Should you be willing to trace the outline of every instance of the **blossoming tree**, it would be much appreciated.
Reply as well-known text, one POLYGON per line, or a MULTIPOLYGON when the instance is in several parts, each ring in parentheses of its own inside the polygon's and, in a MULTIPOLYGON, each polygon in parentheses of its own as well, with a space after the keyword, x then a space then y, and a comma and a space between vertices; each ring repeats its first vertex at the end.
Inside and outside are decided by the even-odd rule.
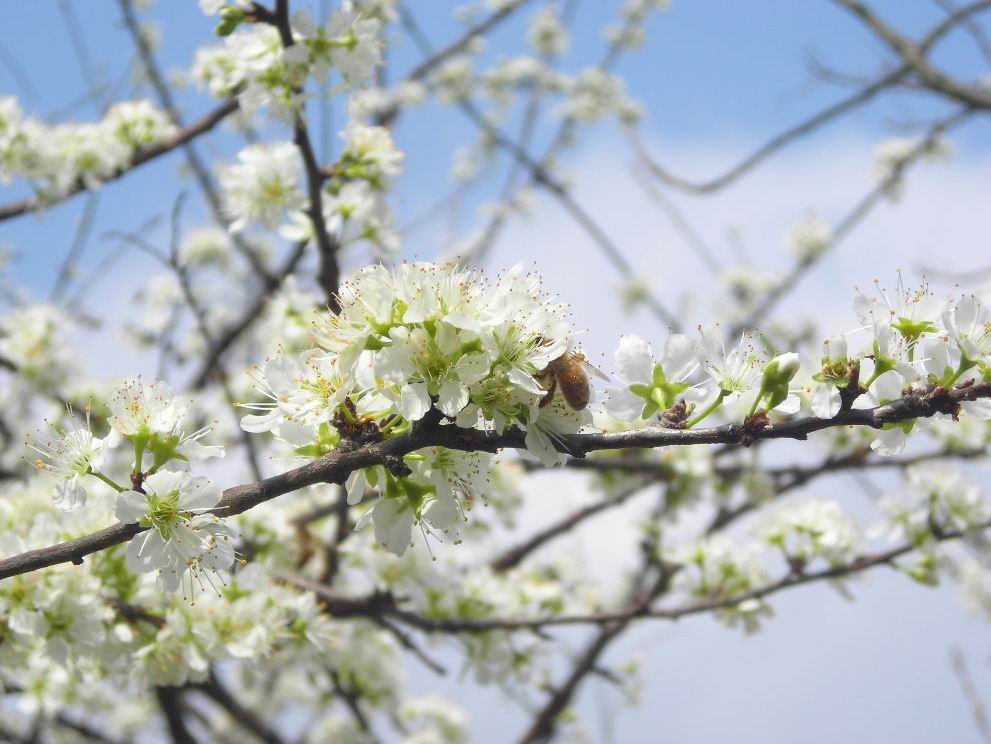
MULTIPOLYGON (((768 625, 776 594, 819 581, 852 593, 854 578, 884 564, 925 585, 961 573, 989 606, 987 578, 955 559, 954 543, 984 555, 991 505, 960 462, 985 458, 991 414, 991 297, 896 284, 851 296, 860 327, 803 330, 773 317, 778 302, 885 199, 894 199, 917 162, 946 152, 946 132, 991 110, 991 89, 942 71, 929 54, 948 36, 968 33, 984 54, 987 1, 953 6, 920 38, 904 36, 860 0, 836 0, 886 48, 895 62, 845 99, 781 134, 717 179, 697 183, 672 174, 637 136, 642 111, 613 71, 618 60, 644 43, 647 18, 667 8, 664 0, 618 1, 600 61, 576 72, 562 66, 576 1, 490 0, 461 8, 461 33, 435 49, 410 3, 199 0, 216 42, 196 50, 183 75, 214 107, 188 121, 142 16, 148 3, 118 1, 137 54, 142 97, 124 100, 93 83, 87 100, 102 113, 96 120, 51 123, 13 97, 0 97, 0 180, 22 192, 0 206, 0 220, 49 215, 71 200, 88 200, 172 153, 183 156, 208 224, 185 230, 186 193, 164 209, 168 229, 121 230, 108 237, 159 266, 140 292, 144 313, 125 322, 131 341, 160 359, 158 379, 121 372, 112 383, 85 376, 67 329, 85 320, 87 281, 76 274, 88 227, 81 223, 50 303, 13 294, 0 326, 2 389, 0 477, 0 737, 13 741, 464 742, 470 729, 457 700, 422 694, 405 674, 445 675, 456 664, 493 698, 521 701, 530 724, 497 739, 527 742, 579 737, 587 716, 572 703, 583 684, 632 686, 636 670, 609 657, 610 645, 632 626, 707 613, 748 634, 768 625), (697 326, 637 277, 628 257, 577 198, 559 163, 592 121, 620 120, 653 189, 705 193, 725 189, 793 141, 877 97, 903 88, 938 97, 948 115, 880 148, 875 183, 844 219, 832 225, 810 214, 789 233, 793 266, 771 278, 733 275, 723 322, 697 326), (397 143, 391 130, 400 115, 435 101, 464 113, 479 138, 457 155, 455 171, 466 190, 505 155, 513 165, 483 229, 432 262, 398 260, 404 234, 392 212, 390 189, 417 143, 397 143), (625 280, 624 299, 659 320, 649 338, 617 330, 611 362, 588 365, 568 306, 589 298, 551 296, 541 281, 542 261, 489 275, 481 267, 494 241, 536 189, 558 202, 625 280), (631 507, 637 568, 605 585, 543 550, 604 515, 631 507), (596 499, 535 528, 520 521, 527 475, 560 467, 583 471, 596 499), (856 519, 836 500, 813 498, 803 488, 843 471, 898 470, 903 486, 879 501, 870 525, 856 519), (514 19, 525 21, 527 52, 477 70, 487 35, 514 19), (314 122, 331 103, 347 113, 336 157, 322 157, 314 122), (388 46, 401 36, 422 50, 422 60, 390 84, 388 46), (236 153, 209 163, 200 153, 222 122, 239 144, 236 153), (535 121, 550 117, 556 132, 541 153, 534 144, 535 121)), ((61 6, 85 67, 86 53, 70 2, 61 6)))

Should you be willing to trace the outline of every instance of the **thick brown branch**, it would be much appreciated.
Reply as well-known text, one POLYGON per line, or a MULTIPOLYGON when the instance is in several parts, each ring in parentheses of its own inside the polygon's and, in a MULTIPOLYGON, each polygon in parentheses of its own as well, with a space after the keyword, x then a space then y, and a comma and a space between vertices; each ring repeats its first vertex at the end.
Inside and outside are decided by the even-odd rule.
POLYGON ((189 731, 183 716, 183 703, 181 695, 181 688, 171 687, 157 687, 155 690, 159 705, 166 720, 167 725, 173 744, 196 744, 196 740, 189 731))
MULTIPOLYGON (((813 417, 795 419, 758 428, 751 425, 730 425, 700 429, 669 429, 657 426, 623 432, 583 433, 560 437, 557 446, 564 453, 579 456, 593 451, 632 448, 652 448, 706 444, 750 445, 762 439, 806 439, 810 433, 842 426, 864 426, 874 428, 938 414, 956 414, 960 402, 991 397, 991 382, 951 389, 933 388, 925 392, 917 391, 905 397, 871 409, 850 409, 828 419, 813 417)), ((381 464, 424 447, 439 446, 457 450, 494 452, 506 448, 525 449, 525 432, 510 428, 501 434, 451 426, 419 425, 410 432, 385 441, 349 451, 335 451, 300 467, 258 482, 229 488, 214 513, 225 516, 241 513, 275 497, 319 483, 343 483, 354 470, 381 464)), ((46 548, 30 551, 0 561, 0 579, 65 562, 79 563, 87 555, 130 540, 141 530, 134 524, 117 524, 82 538, 46 548)))

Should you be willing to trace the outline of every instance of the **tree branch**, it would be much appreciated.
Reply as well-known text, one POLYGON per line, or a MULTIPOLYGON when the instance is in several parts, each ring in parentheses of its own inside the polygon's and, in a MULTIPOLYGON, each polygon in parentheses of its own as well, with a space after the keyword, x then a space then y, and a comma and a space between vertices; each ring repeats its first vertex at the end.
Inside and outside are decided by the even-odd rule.
POLYGON ((573 512, 546 527, 521 543, 505 551, 490 563, 492 570, 498 573, 504 572, 516 567, 527 557, 545 544, 558 537, 567 533, 583 522, 604 511, 620 506, 646 488, 660 481, 659 474, 654 476, 636 479, 602 499, 573 512))
MULTIPOLYGON (((987 110, 991 109, 991 91, 981 84, 966 84, 947 75, 930 63, 925 55, 926 47, 910 40, 898 33, 878 16, 864 3, 859 0, 833 0, 849 11, 895 53, 919 78, 926 89, 956 100, 965 106, 987 110)), ((939 26, 950 28, 977 11, 991 8, 991 0, 981 0, 953 13, 939 26)))
MULTIPOLYGON (((789 573, 780 579, 735 595, 703 598, 670 608, 652 608, 641 603, 625 609, 579 614, 524 618, 515 617, 478 619, 429 617, 398 607, 396 598, 388 594, 378 593, 362 597, 344 597, 325 586, 302 578, 280 573, 279 578, 315 594, 328 604, 329 609, 340 617, 366 617, 377 614, 384 614, 425 633, 455 634, 475 634, 496 631, 532 631, 555 627, 609 624, 637 619, 674 620, 736 606, 749 599, 761 599, 791 588, 820 581, 845 578, 882 565, 892 565, 895 560, 919 549, 915 542, 907 542, 886 550, 862 556, 848 563, 811 572, 789 573)), ((991 520, 966 533, 958 530, 945 530, 932 537, 938 543, 956 540, 991 528, 991 520)))
MULTIPOLYGON (((132 0, 119 0, 125 25, 137 49, 149 80, 158 97, 160 103, 173 123, 179 127, 183 126, 181 115, 170 88, 156 61, 153 49, 141 28, 134 13, 132 0)), ((210 209, 215 221, 227 231, 231 222, 224 212, 220 196, 215 186, 208 168, 191 142, 187 142, 183 146, 187 162, 197 181, 210 209)), ((238 233, 230 233, 230 237, 234 245, 247 261, 256 275, 264 279, 269 279, 269 274, 259 253, 238 233)))
MULTIPOLYGON (((800 138, 813 132, 837 118, 871 101, 879 94, 904 82, 914 69, 910 63, 903 62, 899 67, 882 75, 858 91, 774 136, 739 162, 717 177, 703 181, 693 181, 674 175, 650 155, 635 129, 627 127, 627 132, 638 158, 649 172, 667 185, 695 194, 708 194, 719 190, 731 184, 752 170, 769 157, 800 138)), ((975 13, 991 7, 991 0, 982 0, 949 14, 947 18, 933 28, 918 44, 919 54, 925 54, 948 33, 975 13)))
MULTIPOLYGON (((961 402, 991 397, 991 383, 982 383, 950 389, 935 387, 925 391, 915 391, 900 399, 870 409, 849 409, 827 419, 814 417, 792 419, 781 423, 757 425, 750 423, 698 429, 670 429, 655 425, 631 431, 561 435, 556 444, 560 452, 579 457, 592 451, 634 448, 653 448, 707 444, 749 445, 764 439, 806 439, 810 433, 842 426, 863 426, 877 429, 889 424, 942 414, 955 415, 961 402)), ((300 467, 260 481, 227 489, 219 505, 210 511, 222 517, 241 513, 278 496, 320 483, 343 484, 350 473, 361 468, 385 464, 423 447, 438 446, 456 450, 496 452, 505 448, 525 449, 525 432, 512 427, 501 434, 453 426, 425 425, 421 422, 408 433, 354 450, 334 451, 300 467)), ((126 542, 143 530, 135 524, 118 524, 78 539, 45 548, 29 551, 0 561, 0 579, 67 562, 79 564, 86 555, 126 542)))
MULTIPOLYGON (((339 302, 336 294, 340 281, 340 270, 336 253, 340 247, 338 240, 328 232, 322 206, 322 187, 324 179, 312 145, 304 118, 306 111, 297 111, 294 116, 294 141, 302 158, 306 175, 309 204, 307 211, 314 229, 315 239, 320 259, 318 282, 324 292, 328 306, 335 312, 339 309, 339 302)), ((283 47, 287 49, 294 45, 289 16, 289 0, 277 0, 273 23, 279 32, 283 47)))
POLYGON ((182 711, 181 689, 174 687, 160 687, 155 687, 155 693, 169 730, 173 744, 198 744, 187 728, 182 711))
POLYGON ((285 740, 260 717, 253 711, 243 706, 219 680, 212 671, 206 681, 189 685, 190 689, 196 690, 202 693, 226 711, 232 719, 248 731, 254 734, 257 739, 265 744, 284 744, 285 740))
MULTIPOLYGON (((703 444, 727 444, 749 446, 762 439, 807 439, 811 433, 841 426, 866 426, 877 429, 885 425, 943 414, 956 415, 960 402, 991 398, 991 382, 948 389, 936 387, 926 391, 918 391, 875 408, 849 409, 827 419, 814 416, 756 427, 752 424, 732 424, 704 429, 669 429, 653 426, 628 431, 561 435, 556 443, 559 451, 577 457, 599 450, 675 447, 703 444)), ((238 514, 281 495, 320 483, 343 483, 353 471, 387 462, 425 447, 445 447, 456 450, 494 452, 507 448, 526 449, 526 433, 516 428, 506 429, 502 434, 452 426, 418 426, 407 434, 352 450, 337 450, 302 466, 257 482, 227 489, 212 513, 222 517, 238 514)), ((63 563, 80 564, 85 556, 126 542, 143 530, 135 524, 117 524, 84 537, 0 560, 0 579, 63 563)))
POLYGON ((763 294, 761 301, 739 322, 732 327, 729 333, 731 338, 746 331, 754 329, 770 312, 783 297, 826 255, 846 239, 885 198, 891 189, 899 183, 907 169, 917 162, 945 132, 964 122, 974 114, 974 109, 961 109, 933 125, 926 134, 912 149, 907 156, 896 164, 881 182, 876 184, 833 228, 831 237, 825 249, 809 255, 797 261, 788 273, 763 294))
MULTIPOLYGON (((405 77, 405 82, 417 82, 423 80, 430 72, 456 54, 462 51, 476 38, 483 36, 491 31, 532 0, 511 0, 499 10, 477 24, 469 28, 459 37, 423 60, 405 77)), ((390 126, 399 114, 401 109, 398 104, 394 104, 376 117, 376 123, 380 126, 390 126)))
MULTIPOLYGON (((103 180, 100 185, 117 180, 132 170, 171 152, 210 130, 238 109, 238 102, 234 99, 229 99, 192 124, 182 129, 172 136, 155 145, 138 151, 126 166, 103 180)), ((31 212, 57 204, 87 189, 84 182, 80 179, 65 193, 50 199, 30 198, 0 206, 0 222, 31 212)))
POLYGON ((209 383, 219 369, 220 363, 224 355, 237 340, 247 331, 263 312, 270 297, 296 269, 306 254, 306 241, 299 241, 293 248, 282 267, 273 275, 265 279, 264 283, 255 300, 245 311, 241 317, 217 335, 216 342, 205 352, 200 368, 194 376, 190 386, 192 390, 201 390, 209 383))

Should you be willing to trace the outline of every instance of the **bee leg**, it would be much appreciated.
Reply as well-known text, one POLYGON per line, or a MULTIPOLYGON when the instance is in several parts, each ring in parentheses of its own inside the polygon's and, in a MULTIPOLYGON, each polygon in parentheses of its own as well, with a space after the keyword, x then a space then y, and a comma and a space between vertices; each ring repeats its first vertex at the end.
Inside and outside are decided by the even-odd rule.
POLYGON ((550 385, 547 392, 539 402, 538 407, 543 408, 550 404, 554 397, 557 387, 557 381, 555 375, 550 375, 550 385))

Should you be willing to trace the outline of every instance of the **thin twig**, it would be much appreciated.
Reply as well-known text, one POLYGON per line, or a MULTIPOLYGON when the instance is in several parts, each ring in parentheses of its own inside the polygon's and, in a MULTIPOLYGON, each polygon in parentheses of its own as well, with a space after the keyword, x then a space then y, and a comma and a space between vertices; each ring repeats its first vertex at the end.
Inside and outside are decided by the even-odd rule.
MULTIPOLYGON (((307 191, 309 202, 307 213, 312 224, 320 261, 318 276, 318 283, 323 290, 328 307, 335 312, 340 308, 337 292, 340 281, 340 271, 337 254, 340 248, 339 240, 329 232, 323 212, 322 189, 324 178, 313 148, 302 112, 295 112, 294 117, 294 141, 302 157, 307 183, 307 191)), ((274 21, 284 48, 288 49, 295 44, 290 25, 288 0, 277 0, 274 21)))
MULTIPOLYGON (((132 0, 119 0, 124 23, 136 47, 148 78, 163 108, 174 125, 181 128, 183 124, 181 114, 173 96, 172 91, 155 58, 154 51, 140 25, 134 12, 132 0)), ((208 168, 191 141, 182 145, 186 160, 205 198, 215 221, 226 230, 231 223, 223 209, 221 199, 208 168)), ((259 252, 238 233, 230 233, 235 249, 246 259, 255 274, 263 280, 270 279, 269 273, 259 252)))
MULTIPOLYGON (((450 58, 463 50, 475 39, 481 37, 490 32, 532 0, 510 0, 494 13, 468 29, 459 37, 423 60, 405 76, 405 82, 417 82, 423 80, 428 74, 450 58)), ((379 113, 375 122, 381 126, 391 126, 401 110, 398 103, 379 113)))
POLYGON ((894 165, 882 181, 873 186, 833 228, 829 242, 825 249, 804 256, 776 283, 763 294, 759 303, 741 320, 732 326, 728 334, 731 338, 756 328, 764 320, 779 301, 795 288, 802 278, 829 253, 849 237, 871 212, 886 199, 891 189, 899 184, 907 170, 921 159, 944 133, 965 122, 975 113, 973 109, 962 109, 935 124, 904 158, 894 165))
POLYGON ((988 717, 987 708, 977 690, 968 668, 966 660, 960 648, 956 647, 951 650, 950 656, 952 668, 959 682, 965 698, 971 710, 975 725, 981 738, 985 744, 991 744, 991 722, 988 717))

